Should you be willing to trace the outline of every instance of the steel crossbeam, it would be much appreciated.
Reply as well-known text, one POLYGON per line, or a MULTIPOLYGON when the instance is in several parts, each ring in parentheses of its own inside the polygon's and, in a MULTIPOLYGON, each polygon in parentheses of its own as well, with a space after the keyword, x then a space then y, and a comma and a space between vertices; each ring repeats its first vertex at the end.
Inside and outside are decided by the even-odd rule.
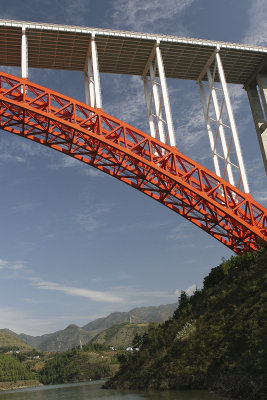
POLYGON ((68 97, 27 81, 4 73, 0 73, 0 128, 9 132, 37 142, 75 158, 108 174, 124 182, 156 200, 190 221, 239 254, 253 250, 267 242, 267 210, 252 199, 250 195, 242 192, 223 179, 181 153, 176 149, 125 123, 104 113, 101 109, 93 108, 68 97))
POLYGON ((249 187, 237 131, 229 94, 220 55, 220 50, 218 47, 211 56, 200 75, 198 80, 205 122, 210 142, 211 151, 216 174, 228 180, 230 184, 237 187, 247 193, 249 193, 249 187), (202 81, 206 78, 207 83, 202 81), (219 79, 219 84, 215 81, 219 79))

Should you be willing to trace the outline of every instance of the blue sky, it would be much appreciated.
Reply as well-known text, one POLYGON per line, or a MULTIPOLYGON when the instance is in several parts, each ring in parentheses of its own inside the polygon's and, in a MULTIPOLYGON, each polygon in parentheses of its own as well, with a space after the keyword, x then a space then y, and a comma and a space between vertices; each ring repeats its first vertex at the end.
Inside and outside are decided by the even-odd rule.
MULTIPOLYGON (((134 307, 174 303, 180 290, 201 287, 203 278, 211 268, 234 253, 176 214, 130 187, 70 158, 34 143, 0 132, 0 181, 2 190, 0 214, 1 225, 0 240, 0 327, 35 335, 51 332, 64 328, 71 322, 81 326, 96 318, 114 311, 127 311, 134 307)), ((114 0, 52 0, 13 0, 8 2, 1 0, 1 18, 169 34, 224 41, 267 45, 267 4, 265 0, 156 0, 152 1, 114 0)), ((206 166, 211 167, 208 139, 205 130, 198 87, 195 82, 168 80, 168 85, 178 149, 206 166)), ((147 132, 148 128, 142 82, 139 77, 107 75, 101 74, 103 110, 147 132)), ((253 197, 263 205, 267 206, 266 178, 246 95, 240 86, 230 86, 239 135, 253 197)), ((29 73, 30 80, 78 99, 84 101, 84 86, 82 73, 31 69, 29 73)), ((20 75, 20 70, 15 68, 2 68, 11 73, 20 75)))

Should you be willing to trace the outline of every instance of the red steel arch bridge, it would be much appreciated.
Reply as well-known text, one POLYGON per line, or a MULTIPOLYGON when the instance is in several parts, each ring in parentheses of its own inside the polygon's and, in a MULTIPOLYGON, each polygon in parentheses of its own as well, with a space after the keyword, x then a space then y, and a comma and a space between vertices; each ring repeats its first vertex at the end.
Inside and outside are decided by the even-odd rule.
POLYGON ((0 72, 0 128, 8 132, 34 141, 66 154, 100 170, 126 183, 158 201, 190 221, 239 254, 253 250, 267 242, 267 210, 253 199, 249 192, 249 186, 227 84, 232 83, 243 85, 248 95, 264 164, 267 172, 267 48, 170 36, 90 28, 5 20, 0 20, 0 65, 21 67, 21 78, 0 72), (208 132, 215 173, 180 152, 176 144, 166 78, 196 80, 199 86, 205 124, 208 132), (139 75, 143 80, 150 134, 145 133, 105 113, 102 109, 100 73, 111 73, 139 75), (83 103, 29 81, 28 68, 44 68, 81 71, 84 77, 86 103, 83 103))

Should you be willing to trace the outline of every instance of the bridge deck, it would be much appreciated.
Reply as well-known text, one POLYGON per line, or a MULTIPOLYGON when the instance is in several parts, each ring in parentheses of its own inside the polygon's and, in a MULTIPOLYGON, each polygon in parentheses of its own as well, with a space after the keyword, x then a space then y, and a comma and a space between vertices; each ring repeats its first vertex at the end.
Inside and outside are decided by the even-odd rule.
POLYGON ((93 32, 97 43, 100 72, 136 75, 142 75, 156 40, 159 39, 165 69, 166 77, 184 79, 197 80, 204 66, 217 46, 221 48, 220 54, 224 67, 227 82, 231 83, 244 84, 267 59, 267 48, 247 45, 162 35, 130 32, 95 28, 69 26, 6 20, 0 20, 0 64, 7 66, 21 66, 21 30, 25 25, 28 39, 28 45, 29 67, 40 68, 75 70, 80 71, 84 70, 89 43, 93 32))

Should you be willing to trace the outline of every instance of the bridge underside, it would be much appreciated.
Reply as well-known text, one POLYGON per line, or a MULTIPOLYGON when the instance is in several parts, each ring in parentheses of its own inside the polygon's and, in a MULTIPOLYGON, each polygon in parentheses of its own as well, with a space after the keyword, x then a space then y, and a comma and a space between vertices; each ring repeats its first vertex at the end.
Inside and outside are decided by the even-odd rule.
POLYGON ((205 124, 208 133, 215 173, 245 193, 249 193, 249 183, 247 177, 233 111, 228 90, 228 83, 241 84, 247 91, 265 169, 267 174, 267 48, 242 44, 155 34, 122 31, 116 30, 0 19, 0 64, 7 66, 20 66, 23 79, 28 77, 28 68, 42 68, 83 71, 86 103, 93 108, 102 108, 100 73, 108 73, 138 75, 143 79, 150 133, 152 137, 176 147, 176 135, 172 120, 171 105, 168 93, 166 78, 194 80, 199 84, 205 124))
POLYGON ((193 223, 239 254, 253 250, 267 242, 267 210, 252 199, 249 194, 244 193, 191 159, 182 154, 176 149, 137 129, 104 113, 101 109, 94 108, 28 81, 27 79, 16 77, 0 72, 0 128, 9 132, 29 139, 71 156, 100 170, 126 183, 158 201, 193 223))

